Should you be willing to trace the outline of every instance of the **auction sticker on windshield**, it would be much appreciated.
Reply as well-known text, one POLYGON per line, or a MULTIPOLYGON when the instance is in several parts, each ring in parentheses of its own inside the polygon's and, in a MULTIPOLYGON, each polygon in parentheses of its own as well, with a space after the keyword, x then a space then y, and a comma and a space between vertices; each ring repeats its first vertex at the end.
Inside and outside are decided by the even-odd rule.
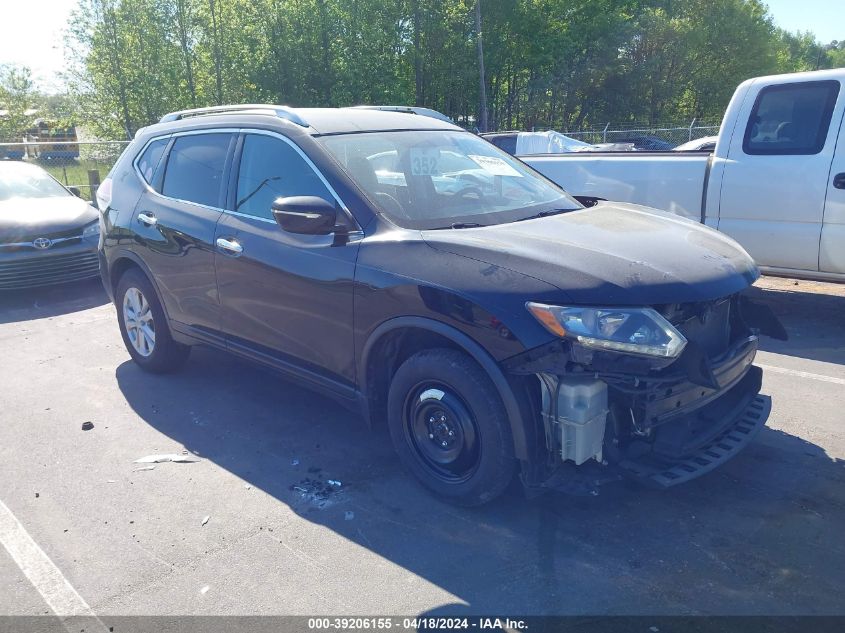
POLYGON ((507 176, 522 177, 522 175, 501 158, 492 156, 474 155, 467 156, 486 171, 494 175, 503 176, 507 176))
POLYGON ((425 147, 412 147, 410 151, 411 171, 413 176, 430 176, 438 174, 437 167, 439 156, 439 150, 435 148, 425 147))

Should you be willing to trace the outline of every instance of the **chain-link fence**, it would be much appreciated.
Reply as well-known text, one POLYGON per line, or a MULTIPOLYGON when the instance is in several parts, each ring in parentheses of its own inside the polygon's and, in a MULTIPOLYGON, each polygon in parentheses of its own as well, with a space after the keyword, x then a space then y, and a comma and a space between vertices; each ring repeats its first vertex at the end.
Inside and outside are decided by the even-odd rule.
MULTIPOLYGON (((92 200, 99 184, 109 171, 127 145, 129 141, 39 141, 30 142, 0 143, 0 161, 22 161, 40 166, 66 186, 76 188, 85 200, 92 200)), ((668 149, 691 140, 718 134, 720 124, 694 120, 684 126, 621 126, 608 124, 601 128, 584 129, 564 131, 566 135, 591 143, 632 143, 639 149, 668 149)))
POLYGON ((0 161, 21 161, 36 165, 44 169, 66 186, 76 188, 84 199, 92 200, 101 181, 105 177, 129 141, 43 141, 36 142, 0 143, 0 161))
MULTIPOLYGON (((607 143, 632 143, 639 149, 652 149, 657 150, 668 149, 689 141, 707 136, 717 136, 720 128, 719 122, 707 121, 701 121, 694 119, 685 125, 678 124, 668 125, 615 125, 607 122, 606 126, 566 131, 560 130, 563 134, 592 144, 607 143)), ((536 128, 532 131, 540 131, 548 128, 536 128)))

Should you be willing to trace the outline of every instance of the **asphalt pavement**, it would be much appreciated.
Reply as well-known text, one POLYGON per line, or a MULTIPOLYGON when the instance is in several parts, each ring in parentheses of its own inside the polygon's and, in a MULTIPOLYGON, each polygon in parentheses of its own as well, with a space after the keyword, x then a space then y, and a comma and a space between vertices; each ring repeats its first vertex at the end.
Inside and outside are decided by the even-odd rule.
POLYGON ((683 486, 660 492, 624 482, 599 488, 597 496, 553 493, 527 500, 515 484, 501 500, 479 509, 458 509, 432 498, 403 471, 384 432, 369 432, 355 414, 270 372, 209 349, 196 349, 183 372, 165 376, 144 375, 129 359, 118 332, 115 311, 97 282, 0 295, 0 542, 0 614, 94 613, 98 615, 225 614, 758 614, 845 614, 845 286, 767 278, 753 292, 777 311, 791 335, 788 342, 765 341, 757 362, 765 367, 764 390, 774 400, 770 423, 746 451, 721 469, 683 486), (191 461, 138 464, 135 459, 166 453, 191 461))

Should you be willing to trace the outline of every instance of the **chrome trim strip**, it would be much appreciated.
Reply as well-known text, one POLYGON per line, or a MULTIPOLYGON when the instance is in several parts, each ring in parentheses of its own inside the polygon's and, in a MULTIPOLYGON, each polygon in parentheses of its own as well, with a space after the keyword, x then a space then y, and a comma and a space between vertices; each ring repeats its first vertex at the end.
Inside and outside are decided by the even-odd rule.
POLYGON ((240 217, 247 219, 254 220, 266 223, 277 224, 275 220, 267 218, 260 217, 229 210, 224 210, 224 213, 235 216, 240 217))
POLYGON ((0 243, 0 248, 21 247, 29 246, 39 251, 47 251, 55 245, 64 242, 77 239, 82 239, 83 237, 82 233, 78 234, 78 235, 54 239, 47 237, 51 243, 49 247, 45 249, 40 248, 35 246, 34 241, 27 242, 5 243, 0 243))

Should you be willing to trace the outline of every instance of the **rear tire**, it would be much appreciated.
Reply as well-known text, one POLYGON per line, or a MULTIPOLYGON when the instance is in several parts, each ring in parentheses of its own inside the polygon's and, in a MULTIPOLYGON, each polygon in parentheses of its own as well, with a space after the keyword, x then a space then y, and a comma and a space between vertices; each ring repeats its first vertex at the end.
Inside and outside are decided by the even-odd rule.
POLYGON ((388 424, 393 444, 403 463, 426 488, 448 501, 461 506, 476 506, 489 502, 504 491, 513 478, 515 463, 510 425, 498 392, 486 372, 466 354, 452 349, 433 349, 419 352, 406 360, 396 372, 390 385, 388 397, 388 424))
POLYGON ((173 340, 166 317, 153 285, 144 273, 138 268, 131 268, 123 274, 117 285, 115 299, 120 330, 125 346, 133 359, 143 370, 154 373, 165 373, 177 371, 185 364, 190 353, 190 346, 181 344, 173 340))

